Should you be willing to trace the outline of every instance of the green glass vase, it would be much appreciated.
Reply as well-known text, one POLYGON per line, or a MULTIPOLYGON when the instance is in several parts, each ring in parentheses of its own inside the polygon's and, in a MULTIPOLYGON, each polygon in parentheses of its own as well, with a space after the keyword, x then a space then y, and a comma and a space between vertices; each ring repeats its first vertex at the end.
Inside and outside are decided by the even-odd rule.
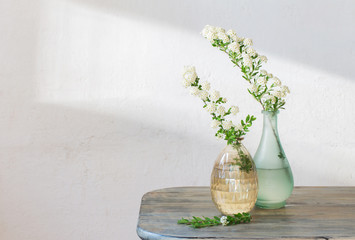
POLYGON ((256 165, 259 183, 259 190, 257 198, 256 206, 261 208, 270 209, 277 209, 285 206, 287 200, 291 194, 294 186, 293 175, 290 166, 283 149, 279 137, 277 123, 277 116, 279 112, 262 111, 263 117, 263 131, 260 143, 254 157, 254 161, 256 165))

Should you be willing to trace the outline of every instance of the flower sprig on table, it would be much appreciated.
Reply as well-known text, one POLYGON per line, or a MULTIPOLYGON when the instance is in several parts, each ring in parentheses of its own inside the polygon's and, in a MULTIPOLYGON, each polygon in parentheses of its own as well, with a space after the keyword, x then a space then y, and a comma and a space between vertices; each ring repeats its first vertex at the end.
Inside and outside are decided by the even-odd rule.
POLYGON ((251 221, 251 215, 248 213, 239 213, 232 216, 225 216, 219 217, 215 216, 212 218, 204 217, 202 218, 193 216, 191 220, 183 218, 179 220, 178 219, 178 224, 184 224, 188 225, 193 228, 200 228, 220 225, 227 226, 234 225, 242 223, 247 223, 251 221))
POLYGON ((201 33, 204 37, 210 41, 213 47, 216 47, 227 54, 234 65, 239 67, 243 74, 243 78, 250 84, 248 91, 262 106, 263 110, 270 111, 276 111, 279 109, 284 109, 285 102, 285 98, 290 92, 289 88, 281 83, 280 79, 263 69, 261 69, 263 63, 267 63, 267 56, 259 55, 253 47, 252 48, 253 42, 250 38, 239 37, 233 29, 226 31, 223 28, 206 25, 201 33))
POLYGON ((230 115, 235 115, 239 112, 239 108, 237 106, 225 107, 227 99, 221 96, 219 92, 220 91, 212 90, 211 89, 210 83, 206 81, 200 83, 200 78, 198 77, 194 66, 186 66, 184 70, 183 77, 183 86, 189 90, 191 95, 199 97, 203 101, 204 105, 203 107, 212 117, 211 128, 218 129, 215 135, 217 138, 226 140, 228 144, 234 145, 238 144, 244 135, 249 131, 249 126, 251 128, 253 121, 257 119, 253 116, 248 115, 245 120, 241 120, 239 124, 234 124, 232 120, 229 119, 230 115))

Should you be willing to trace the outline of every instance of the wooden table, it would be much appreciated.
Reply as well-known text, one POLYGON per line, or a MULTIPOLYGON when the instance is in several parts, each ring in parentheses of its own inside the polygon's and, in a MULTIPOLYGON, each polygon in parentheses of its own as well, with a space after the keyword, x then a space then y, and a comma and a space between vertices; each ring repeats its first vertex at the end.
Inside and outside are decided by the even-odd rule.
POLYGON ((193 216, 204 216, 208 217, 221 216, 211 200, 209 187, 181 187, 179 188, 170 188, 149 192, 143 195, 137 229, 137 233, 141 239, 153 240, 158 239, 170 240, 177 239, 202 239, 206 240, 237 239, 348 239, 355 239, 355 187, 296 187, 288 200, 285 208, 274 210, 267 210, 256 208, 251 212, 253 218, 252 223, 229 226, 218 226, 199 229, 194 229, 185 225, 176 224, 181 217, 189 218, 193 216))

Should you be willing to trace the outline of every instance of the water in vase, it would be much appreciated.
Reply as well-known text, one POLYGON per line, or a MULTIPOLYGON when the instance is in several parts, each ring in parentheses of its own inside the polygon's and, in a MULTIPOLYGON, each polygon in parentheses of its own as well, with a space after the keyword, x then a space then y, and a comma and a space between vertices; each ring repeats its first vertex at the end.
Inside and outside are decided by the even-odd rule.
POLYGON ((257 202, 257 206, 264 208, 277 208, 285 206, 285 200, 291 195, 293 187, 293 180, 292 173, 290 167, 285 168, 275 169, 257 169, 257 172, 259 180, 259 190, 257 202))

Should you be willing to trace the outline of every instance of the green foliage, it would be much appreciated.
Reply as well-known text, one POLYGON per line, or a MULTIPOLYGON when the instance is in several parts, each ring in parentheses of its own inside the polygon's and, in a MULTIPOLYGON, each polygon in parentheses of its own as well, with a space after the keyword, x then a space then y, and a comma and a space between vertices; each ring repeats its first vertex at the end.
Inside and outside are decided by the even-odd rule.
MULTIPOLYGON (((230 108, 222 115, 217 115, 215 112, 211 113, 212 119, 220 122, 219 128, 216 133, 215 136, 217 136, 221 133, 224 137, 224 141, 225 139, 229 145, 238 144, 246 133, 249 132, 249 129, 252 125, 253 121, 257 120, 256 119, 253 115, 248 115, 245 120, 241 120, 241 128, 237 128, 236 126, 232 126, 231 128, 227 130, 223 128, 222 124, 225 120, 226 121, 225 117, 231 114, 231 108, 230 108)), ((192 82, 191 86, 197 87, 201 90, 202 89, 202 85, 200 83, 200 79, 198 76, 193 84, 192 82)), ((220 105, 225 103, 225 102, 221 96, 215 103, 216 107, 220 105)), ((212 103, 212 101, 208 98, 205 100, 203 100, 204 106, 203 104, 203 108, 207 108, 207 103, 212 103)))
POLYGON ((253 163, 250 157, 244 154, 244 152, 239 149, 238 153, 239 153, 240 158, 235 158, 233 159, 237 162, 234 164, 239 166, 241 171, 246 171, 244 172, 248 173, 252 170, 253 166, 253 163))
MULTIPOLYGON (((184 224, 188 225, 193 228, 201 228, 222 225, 221 218, 214 216, 213 218, 203 217, 202 218, 193 216, 191 220, 183 218, 177 221, 178 224, 184 224)), ((248 223, 250 222, 252 218, 250 214, 245 212, 243 213, 239 213, 232 216, 226 216, 227 220, 226 224, 227 226, 239 224, 244 223, 248 223)))

